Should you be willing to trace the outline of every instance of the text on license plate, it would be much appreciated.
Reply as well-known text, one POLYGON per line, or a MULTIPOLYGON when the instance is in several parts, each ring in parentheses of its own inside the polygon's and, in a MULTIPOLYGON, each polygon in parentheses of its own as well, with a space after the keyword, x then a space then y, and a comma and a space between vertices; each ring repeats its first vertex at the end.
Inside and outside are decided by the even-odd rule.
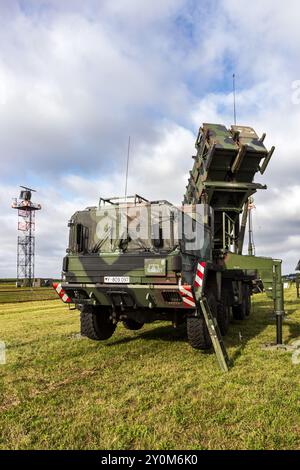
POLYGON ((104 283, 112 283, 121 284, 125 284, 130 282, 130 280, 129 276, 105 276, 104 279, 104 283))

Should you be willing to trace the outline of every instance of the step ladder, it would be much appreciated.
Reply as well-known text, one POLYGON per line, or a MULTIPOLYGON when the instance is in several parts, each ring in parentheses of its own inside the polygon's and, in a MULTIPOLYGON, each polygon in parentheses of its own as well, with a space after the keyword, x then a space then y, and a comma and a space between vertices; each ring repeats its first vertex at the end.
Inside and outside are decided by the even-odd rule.
POLYGON ((206 298, 207 297, 201 297, 200 302, 201 310, 203 314, 208 330, 215 352, 220 369, 225 372, 228 372, 230 365, 230 360, 227 353, 217 321, 212 314, 206 298))

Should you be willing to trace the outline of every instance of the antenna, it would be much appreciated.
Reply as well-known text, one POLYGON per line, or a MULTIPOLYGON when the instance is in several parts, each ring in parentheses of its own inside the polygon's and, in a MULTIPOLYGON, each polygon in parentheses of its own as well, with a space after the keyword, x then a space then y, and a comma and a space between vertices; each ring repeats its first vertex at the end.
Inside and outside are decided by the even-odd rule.
POLYGON ((236 117, 236 89, 235 78, 235 74, 234 72, 232 79, 233 77, 233 103, 234 119, 234 124, 236 127, 236 120, 237 122, 236 117))
POLYGON ((26 186, 20 186, 21 190, 19 198, 13 198, 12 208, 18 210, 18 225, 17 260, 17 283, 18 287, 22 283, 31 287, 35 286, 34 285, 35 249, 35 215, 36 211, 41 210, 41 205, 33 203, 31 200, 32 196, 32 192, 36 192, 35 190, 26 186))
POLYGON ((128 176, 129 162, 130 156, 130 152, 131 138, 129 135, 128 142, 127 160, 126 171, 125 188, 125 202, 127 198, 127 194, 128 176))

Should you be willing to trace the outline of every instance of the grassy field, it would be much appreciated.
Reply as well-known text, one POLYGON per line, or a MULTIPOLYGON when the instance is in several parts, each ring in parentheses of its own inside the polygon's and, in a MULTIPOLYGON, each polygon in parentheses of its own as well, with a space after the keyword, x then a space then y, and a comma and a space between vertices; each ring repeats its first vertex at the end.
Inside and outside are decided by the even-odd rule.
MULTIPOLYGON (((247 320, 233 325, 225 343, 234 364, 228 375, 220 372, 213 354, 202 354, 188 347, 182 332, 173 331, 169 325, 158 323, 147 326, 139 332, 129 332, 119 325, 115 335, 105 343, 96 343, 80 337, 78 312, 67 309, 60 301, 31 302, 19 304, 2 304, 0 311, 0 340, 5 341, 7 348, 7 364, 0 367, 0 449, 7 449, 200 449, 300 449, 300 365, 292 365, 290 352, 268 352, 261 348, 262 343, 273 341, 275 337, 275 326, 270 314, 270 303, 262 294, 255 296, 253 315, 247 320)), ((284 339, 289 343, 300 337, 300 304, 293 289, 286 293, 287 320, 284 327, 284 339)))
POLYGON ((25 302, 32 301, 51 300, 58 299, 57 295, 52 287, 46 287, 24 288, 16 288, 14 284, 10 283, 0 283, 0 303, 8 303, 25 302))

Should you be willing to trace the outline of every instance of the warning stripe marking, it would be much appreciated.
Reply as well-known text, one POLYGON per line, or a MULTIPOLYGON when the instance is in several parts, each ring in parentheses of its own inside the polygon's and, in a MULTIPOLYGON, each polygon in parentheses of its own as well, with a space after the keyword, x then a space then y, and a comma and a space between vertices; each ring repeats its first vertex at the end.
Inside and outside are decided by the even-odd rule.
POLYGON ((206 264, 205 262, 201 262, 197 264, 196 275, 195 274, 194 286, 197 287, 202 287, 203 285, 204 276, 206 264))
POLYGON ((193 295, 191 291, 187 290, 183 285, 180 289, 181 293, 184 295, 193 299, 193 295))
POLYGON ((180 295, 181 295, 184 306, 188 308, 194 308, 197 306, 196 305, 193 294, 191 290, 191 286, 189 285, 180 285, 179 288, 180 295))
POLYGON ((66 294, 61 285, 62 284, 54 283, 53 282, 53 287, 61 299, 64 303, 71 303, 71 298, 66 294))
POLYGON ((196 306, 195 302, 194 301, 189 299, 190 298, 183 298, 183 304, 184 302, 185 306, 195 308, 196 306))

